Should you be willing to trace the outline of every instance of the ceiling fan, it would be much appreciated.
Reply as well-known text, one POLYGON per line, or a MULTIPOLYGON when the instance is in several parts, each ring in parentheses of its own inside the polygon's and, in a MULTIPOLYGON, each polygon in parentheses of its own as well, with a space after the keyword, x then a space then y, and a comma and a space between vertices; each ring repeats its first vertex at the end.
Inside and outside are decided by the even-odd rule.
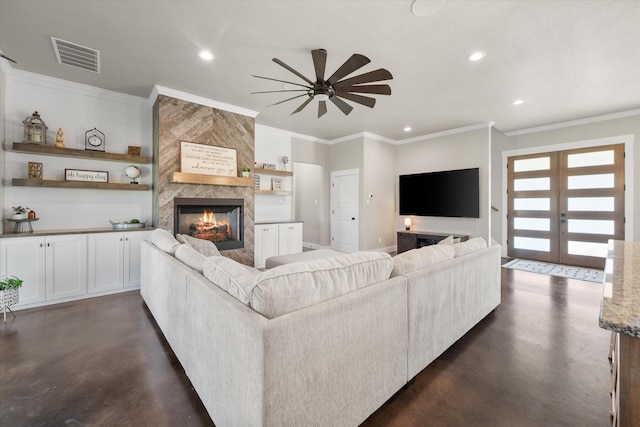
POLYGON ((385 69, 379 69, 349 78, 346 77, 370 62, 368 58, 360 54, 354 54, 328 78, 324 79, 327 54, 325 49, 316 49, 311 51, 316 77, 315 82, 300 73, 277 58, 273 58, 274 62, 304 80, 304 84, 255 75, 253 77, 280 82, 301 87, 301 89, 291 89, 255 92, 251 93, 305 92, 303 93, 268 106, 277 105, 301 97, 307 97, 301 105, 291 113, 292 115, 301 111, 315 98, 319 99, 318 108, 318 118, 324 115, 327 111, 326 100, 330 101, 335 105, 347 116, 354 108, 342 99, 344 99, 373 108, 376 102, 375 98, 359 95, 361 93, 384 95, 391 95, 391 87, 386 84, 365 84, 380 81, 389 80, 393 78, 390 72, 385 69))

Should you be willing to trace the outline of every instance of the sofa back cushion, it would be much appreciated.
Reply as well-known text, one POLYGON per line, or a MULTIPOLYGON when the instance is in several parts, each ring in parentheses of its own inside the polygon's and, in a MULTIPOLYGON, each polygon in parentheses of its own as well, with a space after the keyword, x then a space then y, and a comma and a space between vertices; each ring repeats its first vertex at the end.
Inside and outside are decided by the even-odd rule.
POLYGON ((463 242, 453 245, 453 248, 455 252, 455 257, 458 257, 474 252, 487 248, 487 244, 485 240, 481 237, 476 237, 463 242))
POLYGON ((232 259, 221 256, 207 257, 203 264, 203 275, 213 283, 227 292, 246 305, 250 305, 251 294, 255 279, 259 274, 258 270, 250 268, 232 259))
POLYGON ((410 250, 397 255, 393 259, 394 266, 391 275, 393 277, 400 275, 409 273, 454 258, 455 251, 453 250, 456 245, 441 244, 443 245, 432 245, 410 250))
POLYGON ((204 261, 208 258, 203 255, 191 247, 185 244, 181 244, 175 251, 175 257, 186 265, 202 274, 203 272, 203 267, 204 261))
POLYGON ((163 251, 170 254, 174 255, 176 251, 180 244, 169 231, 159 228, 153 230, 150 236, 150 241, 157 247, 163 251))
POLYGON ((389 254, 378 252, 360 252, 329 258, 298 262, 279 266, 261 273, 255 280, 251 298, 251 307, 267 318, 274 318, 353 291, 384 280, 388 279, 393 267, 393 263, 389 254))
POLYGON ((218 249, 213 242, 206 240, 201 239, 182 234, 177 234, 176 237, 177 241, 184 244, 189 246, 206 257, 215 256, 222 256, 218 249))

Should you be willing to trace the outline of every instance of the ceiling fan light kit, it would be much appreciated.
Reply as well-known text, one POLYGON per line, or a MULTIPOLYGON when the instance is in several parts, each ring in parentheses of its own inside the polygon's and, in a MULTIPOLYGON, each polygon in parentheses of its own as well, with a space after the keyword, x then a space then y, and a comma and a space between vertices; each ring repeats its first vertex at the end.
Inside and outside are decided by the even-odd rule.
POLYGON ((325 49, 316 49, 311 51, 316 76, 317 80, 313 81, 277 58, 272 58, 274 62, 294 74, 305 82, 304 84, 255 75, 253 77, 279 82, 288 85, 294 85, 295 89, 291 89, 255 92, 252 94, 265 93, 298 92, 302 93, 271 105, 277 105, 298 98, 307 97, 302 104, 290 114, 294 114, 301 111, 314 99, 318 100, 318 118, 327 113, 326 101, 330 101, 347 116, 354 108, 343 99, 373 108, 377 99, 367 96, 359 95, 359 93, 382 95, 391 95, 391 87, 386 84, 366 84, 380 81, 389 80, 393 78, 390 72, 385 69, 379 69, 349 78, 344 78, 371 62, 368 58, 360 54, 354 54, 337 69, 329 78, 325 79, 325 73, 327 53, 325 49))

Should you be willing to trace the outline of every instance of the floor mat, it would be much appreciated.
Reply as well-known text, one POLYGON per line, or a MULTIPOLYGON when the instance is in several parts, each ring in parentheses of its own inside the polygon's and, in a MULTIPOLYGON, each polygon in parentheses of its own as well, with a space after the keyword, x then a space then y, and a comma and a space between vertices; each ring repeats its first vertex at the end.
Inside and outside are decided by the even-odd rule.
POLYGON ((588 268, 569 266, 542 262, 518 259, 516 258, 502 265, 501 267, 557 276, 603 284, 604 271, 600 270, 588 268))

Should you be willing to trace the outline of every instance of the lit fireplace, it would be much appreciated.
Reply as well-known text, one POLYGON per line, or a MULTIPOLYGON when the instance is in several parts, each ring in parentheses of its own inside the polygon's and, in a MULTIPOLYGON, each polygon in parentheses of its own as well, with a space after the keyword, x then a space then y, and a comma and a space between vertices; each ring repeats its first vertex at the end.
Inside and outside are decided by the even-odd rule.
POLYGON ((214 242, 219 250, 243 248, 243 199, 191 198, 174 198, 174 230, 176 234, 185 234, 197 238, 214 242))

